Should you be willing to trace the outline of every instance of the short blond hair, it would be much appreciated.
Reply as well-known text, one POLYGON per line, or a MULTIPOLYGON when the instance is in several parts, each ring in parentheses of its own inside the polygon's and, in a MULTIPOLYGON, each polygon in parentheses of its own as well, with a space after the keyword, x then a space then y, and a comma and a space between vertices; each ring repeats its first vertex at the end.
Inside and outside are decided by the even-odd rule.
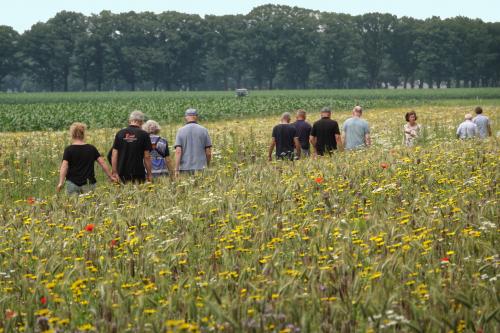
POLYGON ((143 130, 150 134, 158 134, 160 131, 161 130, 161 126, 156 121, 152 120, 148 120, 142 127, 143 130))
POLYGON ((87 128, 87 125, 83 123, 78 122, 74 122, 70 127, 70 135, 72 139, 76 139, 83 140, 85 136, 85 132, 87 128))

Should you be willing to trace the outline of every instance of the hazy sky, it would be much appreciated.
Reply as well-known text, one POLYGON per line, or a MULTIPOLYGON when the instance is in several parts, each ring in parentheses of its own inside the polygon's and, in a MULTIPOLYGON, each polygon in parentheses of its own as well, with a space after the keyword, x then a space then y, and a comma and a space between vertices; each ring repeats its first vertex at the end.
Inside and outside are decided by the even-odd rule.
POLYGON ((117 0, 0 0, 0 25, 8 25, 20 32, 30 28, 34 23, 47 20, 62 10, 77 11, 85 14, 98 13, 103 10, 110 10, 115 13, 127 11, 148 11, 159 12, 171 10, 202 15, 209 14, 247 14, 253 7, 269 3, 289 5, 324 11, 347 13, 355 15, 371 12, 377 12, 390 13, 399 16, 411 16, 417 18, 425 18, 433 16, 439 16, 443 18, 458 16, 465 16, 473 18, 479 18, 485 21, 496 22, 500 21, 500 0, 299 0, 295 1, 219 0, 117 0))

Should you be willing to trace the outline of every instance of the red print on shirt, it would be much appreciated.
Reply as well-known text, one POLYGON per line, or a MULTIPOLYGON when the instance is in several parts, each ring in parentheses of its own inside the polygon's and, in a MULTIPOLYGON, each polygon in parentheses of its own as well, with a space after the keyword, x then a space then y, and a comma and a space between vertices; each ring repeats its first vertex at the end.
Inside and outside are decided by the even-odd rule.
POLYGON ((137 139, 135 135, 136 134, 130 133, 125 133, 125 135, 124 140, 128 142, 129 143, 137 141, 137 139))

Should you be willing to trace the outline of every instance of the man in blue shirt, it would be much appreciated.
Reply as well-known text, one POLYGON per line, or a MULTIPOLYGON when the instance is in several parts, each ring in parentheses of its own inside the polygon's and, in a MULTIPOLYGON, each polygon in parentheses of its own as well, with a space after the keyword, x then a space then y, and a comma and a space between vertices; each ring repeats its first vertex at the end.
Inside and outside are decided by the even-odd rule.
POLYGON ((310 144, 309 139, 312 127, 309 123, 305 121, 306 119, 306 112, 302 109, 298 109, 296 115, 296 120, 293 124, 297 132, 296 134, 299 140, 301 148, 301 156, 306 157, 310 155, 310 144))
POLYGON ((369 127, 368 122, 361 118, 363 110, 361 106, 356 106, 353 110, 352 117, 346 120, 343 125, 345 149, 350 150, 360 149, 371 145, 370 131, 369 127))

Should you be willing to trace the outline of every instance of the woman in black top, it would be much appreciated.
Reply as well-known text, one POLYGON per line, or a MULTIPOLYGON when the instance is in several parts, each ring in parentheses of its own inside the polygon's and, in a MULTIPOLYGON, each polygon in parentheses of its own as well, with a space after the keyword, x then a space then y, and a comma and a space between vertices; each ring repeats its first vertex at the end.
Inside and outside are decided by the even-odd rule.
POLYGON ((93 145, 86 144, 84 140, 85 135, 86 125, 82 123, 73 123, 70 128, 70 133, 72 140, 72 144, 65 148, 62 163, 60 169, 59 183, 56 189, 59 192, 62 188, 66 179, 66 189, 68 194, 79 194, 87 192, 94 189, 96 181, 94 171, 94 162, 97 161, 111 181, 116 181, 111 172, 104 159, 93 145))

